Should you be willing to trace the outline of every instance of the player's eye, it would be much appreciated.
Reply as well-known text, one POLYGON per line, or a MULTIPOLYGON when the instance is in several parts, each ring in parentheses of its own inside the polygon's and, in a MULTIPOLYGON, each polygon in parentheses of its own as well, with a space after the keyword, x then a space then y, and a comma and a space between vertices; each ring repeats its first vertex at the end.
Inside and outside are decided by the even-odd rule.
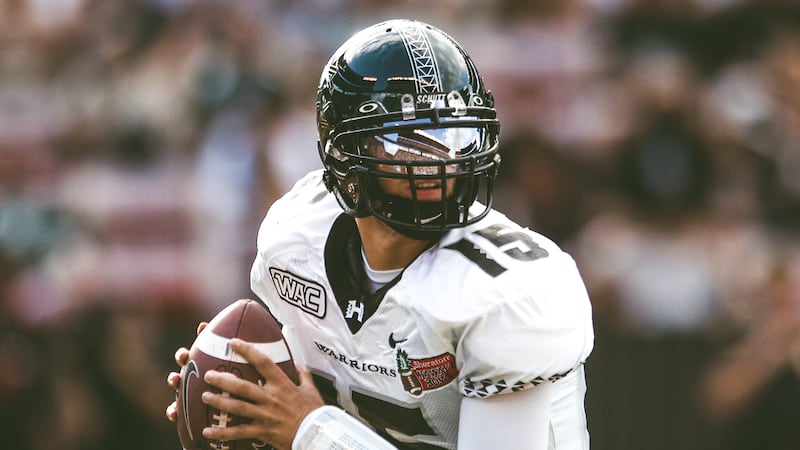
POLYGON ((387 133, 360 138, 358 147, 363 155, 381 159, 391 159, 401 161, 438 161, 452 159, 469 154, 480 147, 483 133, 478 128, 462 127, 450 127, 438 129, 417 129, 394 133, 387 133))

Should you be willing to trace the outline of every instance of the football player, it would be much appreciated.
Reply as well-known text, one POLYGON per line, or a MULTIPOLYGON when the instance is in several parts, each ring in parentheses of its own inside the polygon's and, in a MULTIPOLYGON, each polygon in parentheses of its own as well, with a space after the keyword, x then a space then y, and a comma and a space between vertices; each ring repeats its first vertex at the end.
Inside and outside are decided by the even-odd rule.
MULTIPOLYGON (((468 54, 449 36, 428 24, 409 20, 391 20, 366 28, 341 45, 324 68, 317 92, 318 149, 325 169, 308 174, 270 208, 259 231, 257 256, 251 270, 252 288, 280 323, 301 370, 301 386, 294 386, 277 367, 246 342, 232 340, 231 347, 258 368, 267 381, 262 387, 223 373, 209 372, 207 380, 231 396, 206 393, 203 400, 212 407, 254 419, 251 424, 205 430, 205 437, 223 441, 254 438, 284 449, 422 448, 568 450, 590 448, 584 408, 585 385, 584 364, 594 345, 590 301, 574 260, 549 239, 514 223, 491 207, 493 183, 499 167, 498 141, 499 127, 492 97, 468 54)), ((187 350, 180 348, 175 358, 185 365, 187 350)), ((176 387, 180 374, 171 373, 167 382, 176 387)), ((175 409, 172 404, 166 414, 174 421, 175 409)))

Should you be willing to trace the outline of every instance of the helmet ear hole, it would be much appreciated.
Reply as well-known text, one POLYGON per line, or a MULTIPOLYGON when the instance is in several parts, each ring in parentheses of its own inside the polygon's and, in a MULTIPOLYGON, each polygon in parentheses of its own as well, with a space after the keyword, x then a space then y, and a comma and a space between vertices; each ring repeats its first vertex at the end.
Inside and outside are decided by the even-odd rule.
POLYGON ((342 179, 341 184, 345 194, 346 194, 354 206, 355 209, 360 203, 362 198, 360 186, 357 173, 351 171, 342 179))

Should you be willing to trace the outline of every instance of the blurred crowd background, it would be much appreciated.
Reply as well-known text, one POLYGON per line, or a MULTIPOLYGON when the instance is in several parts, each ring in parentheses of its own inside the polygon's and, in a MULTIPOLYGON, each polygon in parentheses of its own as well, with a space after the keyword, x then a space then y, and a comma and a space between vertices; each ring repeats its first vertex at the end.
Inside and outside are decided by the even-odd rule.
POLYGON ((398 0, 390 2, 373 0, 2 0, 0 10, 0 447, 27 450, 179 450, 174 426, 163 417, 172 395, 165 382, 177 346, 190 344, 197 323, 236 298, 249 297, 248 276, 257 226, 269 204, 307 170, 319 167, 315 145, 314 92, 322 66, 334 49, 357 29, 390 17, 418 18, 443 28, 466 47, 498 100, 504 161, 496 206, 521 223, 552 237, 575 256, 592 293, 597 331, 596 351, 587 364, 589 423, 594 450, 800 450, 800 120, 800 3, 796 0, 398 0))

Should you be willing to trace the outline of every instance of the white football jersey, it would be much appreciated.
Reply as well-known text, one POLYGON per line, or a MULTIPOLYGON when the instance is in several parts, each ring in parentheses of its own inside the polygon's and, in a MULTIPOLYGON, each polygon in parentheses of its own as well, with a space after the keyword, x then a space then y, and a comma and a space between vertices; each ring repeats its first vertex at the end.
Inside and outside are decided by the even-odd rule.
POLYGON ((258 234, 258 253, 251 272, 252 288, 283 326, 293 354, 314 374, 315 382, 326 401, 344 408, 401 448, 457 448, 459 406, 463 397, 481 398, 534 388, 547 379, 557 386, 551 409, 550 448, 561 450, 589 448, 584 409, 585 387, 583 365, 594 346, 591 307, 584 285, 572 258, 543 236, 519 226, 495 211, 473 226, 447 232, 439 242, 421 254, 398 277, 376 292, 370 292, 363 267, 360 242, 353 218, 346 216, 322 182, 321 170, 302 178, 291 191, 271 206, 258 234))

